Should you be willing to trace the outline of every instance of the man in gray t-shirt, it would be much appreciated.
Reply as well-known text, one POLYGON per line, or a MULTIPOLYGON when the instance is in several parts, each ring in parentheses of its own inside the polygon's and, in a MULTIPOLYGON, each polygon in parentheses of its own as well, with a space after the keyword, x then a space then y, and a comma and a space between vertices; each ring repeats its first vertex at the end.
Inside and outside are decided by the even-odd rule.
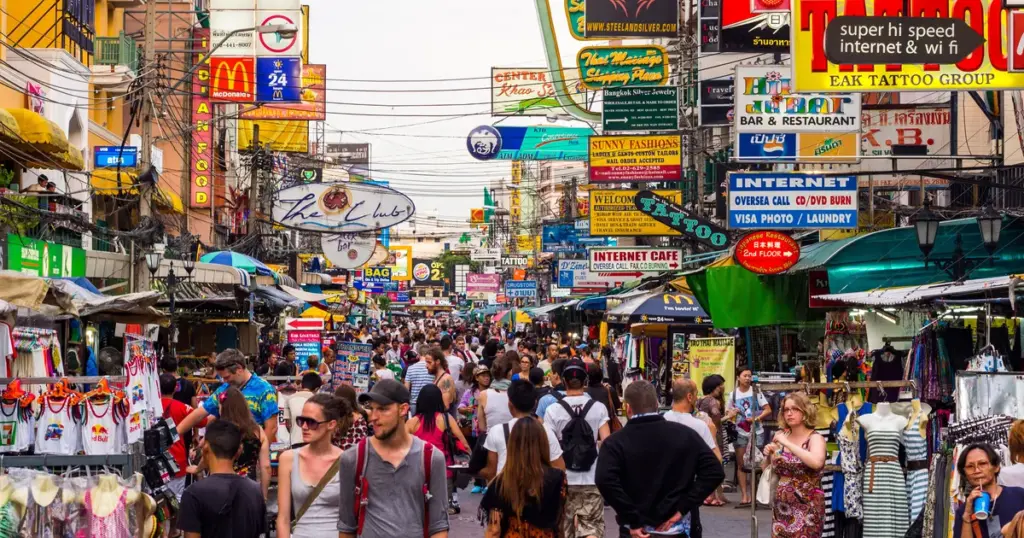
POLYGON ((410 393, 404 386, 393 380, 381 380, 376 383, 370 392, 360 395, 358 403, 369 406, 370 421, 374 429, 374 436, 366 440, 362 476, 368 485, 363 493, 365 516, 361 532, 359 532, 359 518, 354 509, 359 446, 352 447, 343 454, 339 472, 340 490, 339 537, 382 538, 392 538, 400 536, 424 536, 424 512, 426 510, 430 538, 446 537, 449 529, 447 499, 446 466, 443 453, 434 447, 430 462, 429 494, 425 496, 422 489, 425 481, 424 462, 425 442, 408 434, 405 425, 409 410, 410 393))

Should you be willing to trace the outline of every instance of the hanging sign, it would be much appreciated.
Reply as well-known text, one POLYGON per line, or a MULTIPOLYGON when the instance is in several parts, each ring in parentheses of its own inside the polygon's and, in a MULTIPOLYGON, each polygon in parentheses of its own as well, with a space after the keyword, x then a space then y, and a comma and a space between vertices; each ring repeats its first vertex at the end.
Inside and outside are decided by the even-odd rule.
POLYGON ((189 207, 194 208, 210 208, 212 188, 210 178, 212 171, 213 153, 212 104, 209 97, 211 73, 210 63, 204 61, 203 55, 209 50, 210 29, 194 29, 193 34, 193 47, 196 51, 194 58, 197 66, 191 82, 192 97, 191 106, 190 169, 189 207))
POLYGON ((624 247, 614 248, 589 248, 589 270, 595 272, 674 271, 680 269, 682 265, 683 253, 682 249, 674 248, 624 247))
POLYGON ((691 214, 680 206, 670 200, 650 191, 639 191, 634 198, 635 207, 644 214, 656 220, 666 226, 677 231, 683 236, 698 243, 718 250, 729 243, 727 231, 710 221, 691 214))
POLYGON ((434 260, 413 259, 413 267, 412 274, 415 286, 424 286, 441 287, 445 285, 445 268, 443 262, 434 260))
POLYGON ((537 282, 534 280, 514 280, 505 282, 505 293, 508 298, 532 298, 537 296, 537 282))
POLYGON ((256 58, 256 78, 257 82, 256 95, 256 100, 261 103, 300 103, 303 87, 301 58, 289 57, 277 58, 256 58))
MULTIPOLYGON (((679 232, 638 210, 633 201, 639 190, 592 190, 590 196, 590 214, 589 219, 590 235, 594 237, 621 236, 678 236, 679 232)), ((679 190, 656 191, 660 196, 681 201, 682 195, 679 190)))
POLYGON ((784 233, 769 230, 754 232, 746 235, 737 242, 734 258, 741 266, 750 271, 759 274, 778 274, 786 271, 793 267, 800 258, 800 245, 788 235, 784 233))
MULTIPOLYGON (((889 42, 888 22, 892 20, 894 31, 900 17, 892 16, 900 12, 900 6, 881 0, 848 1, 844 0, 793 0, 792 56, 794 92, 986 91, 1024 88, 1024 74, 1007 72, 1007 59, 1004 46, 1006 31, 1001 0, 939 0, 927 9, 914 10, 930 23, 943 20, 945 25, 937 26, 932 37, 903 34, 898 42, 889 42), (967 49, 967 57, 952 64, 918 63, 870 65, 869 54, 896 44, 905 54, 908 44, 922 42, 941 49, 933 49, 935 61, 942 61, 954 44, 949 32, 957 33, 955 20, 965 21, 988 42, 980 47, 969 37, 955 43, 956 55, 967 49), (869 48, 855 57, 869 62, 862 65, 838 64, 831 61, 826 53, 826 36, 833 24, 849 16, 882 18, 882 25, 854 26, 863 33, 858 46, 869 48)), ((882 50, 887 57, 902 52, 882 50)))
POLYGON ((872 16, 842 16, 831 20, 825 33, 825 48, 828 61, 839 64, 926 64, 954 64, 964 59, 985 42, 984 38, 963 19, 872 16))
POLYGON ((327 259, 335 267, 341 269, 355 269, 363 266, 370 260, 377 244, 375 237, 371 234, 365 235, 350 233, 343 234, 321 234, 321 249, 327 259))
POLYGON ((682 138, 678 135, 654 135, 650 136, 591 136, 589 143, 589 178, 591 183, 662 181, 680 181, 682 172, 682 138))
POLYGON ((799 229, 856 228, 858 215, 857 178, 853 176, 830 177, 796 173, 729 173, 728 184, 729 222, 730 229, 799 229))
POLYGON ((527 257, 523 256, 502 256, 499 264, 503 267, 522 267, 526 266, 528 262, 527 257))
POLYGON ((488 274, 468 273, 466 283, 466 293, 496 293, 500 291, 501 277, 497 274, 488 274))
POLYGON ((678 31, 679 3, 675 1, 660 2, 639 0, 634 6, 620 0, 618 1, 596 1, 589 4, 584 14, 585 25, 584 32, 586 37, 625 37, 632 38, 641 37, 650 38, 655 37, 676 38, 678 31))
POLYGON ((404 222, 412 217, 415 211, 414 203, 408 196, 386 187, 364 183, 313 183, 287 188, 276 193, 272 216, 275 223, 287 227, 306 231, 327 232, 366 232, 384 229, 404 222))
POLYGON ((581 82, 587 88, 596 90, 629 86, 661 86, 667 83, 669 75, 668 55, 664 47, 653 45, 642 45, 638 46, 606 46, 584 47, 577 55, 577 62, 581 75, 581 82))
POLYGON ((368 268, 363 271, 362 280, 365 283, 390 283, 392 280, 391 268, 378 266, 368 268))
POLYGON ((255 58, 249 57, 212 57, 209 64, 212 75, 210 86, 210 97, 217 101, 240 102, 246 103, 254 101, 256 94, 255 58))
POLYGON ((94 167, 99 168, 115 167, 119 166, 123 168, 133 168, 137 166, 138 162, 138 148, 131 146, 96 146, 94 149, 94 167))
POLYGON ((532 126, 492 126, 482 125, 472 130, 467 138, 467 149, 472 156, 479 160, 546 160, 585 161, 587 157, 587 142, 592 132, 591 128, 532 126))
POLYGON ((256 14, 256 19, 260 23, 256 26, 270 26, 274 25, 293 26, 298 30, 292 35, 286 36, 279 33, 259 34, 256 43, 256 56, 264 57, 273 56, 290 56, 297 57, 301 56, 303 32, 301 12, 296 10, 286 10, 282 11, 270 10, 258 10, 256 14))

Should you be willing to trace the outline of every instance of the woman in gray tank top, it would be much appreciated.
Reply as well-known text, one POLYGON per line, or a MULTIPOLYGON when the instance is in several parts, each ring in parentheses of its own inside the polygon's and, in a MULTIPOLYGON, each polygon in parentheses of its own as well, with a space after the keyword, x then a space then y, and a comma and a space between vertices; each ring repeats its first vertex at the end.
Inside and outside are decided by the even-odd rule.
POLYGON ((331 443, 332 438, 341 417, 349 415, 352 411, 344 400, 326 393, 319 393, 310 398, 303 407, 301 416, 295 418, 296 423, 302 430, 303 442, 308 444, 300 448, 283 452, 279 457, 278 512, 276 528, 278 538, 316 538, 336 534, 340 507, 340 489, 338 465, 342 451, 331 443), (317 494, 318 485, 323 482, 323 486, 317 494))

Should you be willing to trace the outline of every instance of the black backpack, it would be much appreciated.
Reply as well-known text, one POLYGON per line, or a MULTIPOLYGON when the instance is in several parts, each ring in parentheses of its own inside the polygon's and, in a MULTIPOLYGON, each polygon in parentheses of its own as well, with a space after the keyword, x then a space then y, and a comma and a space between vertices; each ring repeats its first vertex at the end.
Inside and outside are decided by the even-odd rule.
POLYGON ((585 472, 591 469, 598 457, 598 451, 593 429, 585 419, 588 412, 595 403, 594 399, 588 400, 578 415, 566 401, 560 399, 556 402, 563 407, 570 416, 570 420, 562 430, 560 444, 563 452, 562 457, 567 470, 575 472, 585 472))

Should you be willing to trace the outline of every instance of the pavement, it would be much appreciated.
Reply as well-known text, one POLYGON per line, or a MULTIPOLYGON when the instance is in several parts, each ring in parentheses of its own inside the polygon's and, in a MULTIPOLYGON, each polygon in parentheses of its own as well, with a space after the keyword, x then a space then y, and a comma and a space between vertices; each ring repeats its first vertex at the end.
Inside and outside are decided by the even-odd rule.
MULTIPOLYGON (((742 510, 734 509, 739 500, 739 493, 726 493, 730 503, 723 507, 701 507, 700 512, 704 530, 703 537, 708 538, 740 538, 751 537, 751 519, 749 507, 742 510)), ((477 519, 477 507, 482 496, 469 494, 469 488, 460 491, 459 500, 462 509, 461 513, 450 517, 450 528, 449 537, 454 538, 477 538, 483 536, 483 529, 477 519)), ((757 512, 757 538, 769 538, 771 534, 771 511, 760 508, 757 512)), ((612 509, 605 507, 606 538, 617 538, 617 527, 612 509)))

